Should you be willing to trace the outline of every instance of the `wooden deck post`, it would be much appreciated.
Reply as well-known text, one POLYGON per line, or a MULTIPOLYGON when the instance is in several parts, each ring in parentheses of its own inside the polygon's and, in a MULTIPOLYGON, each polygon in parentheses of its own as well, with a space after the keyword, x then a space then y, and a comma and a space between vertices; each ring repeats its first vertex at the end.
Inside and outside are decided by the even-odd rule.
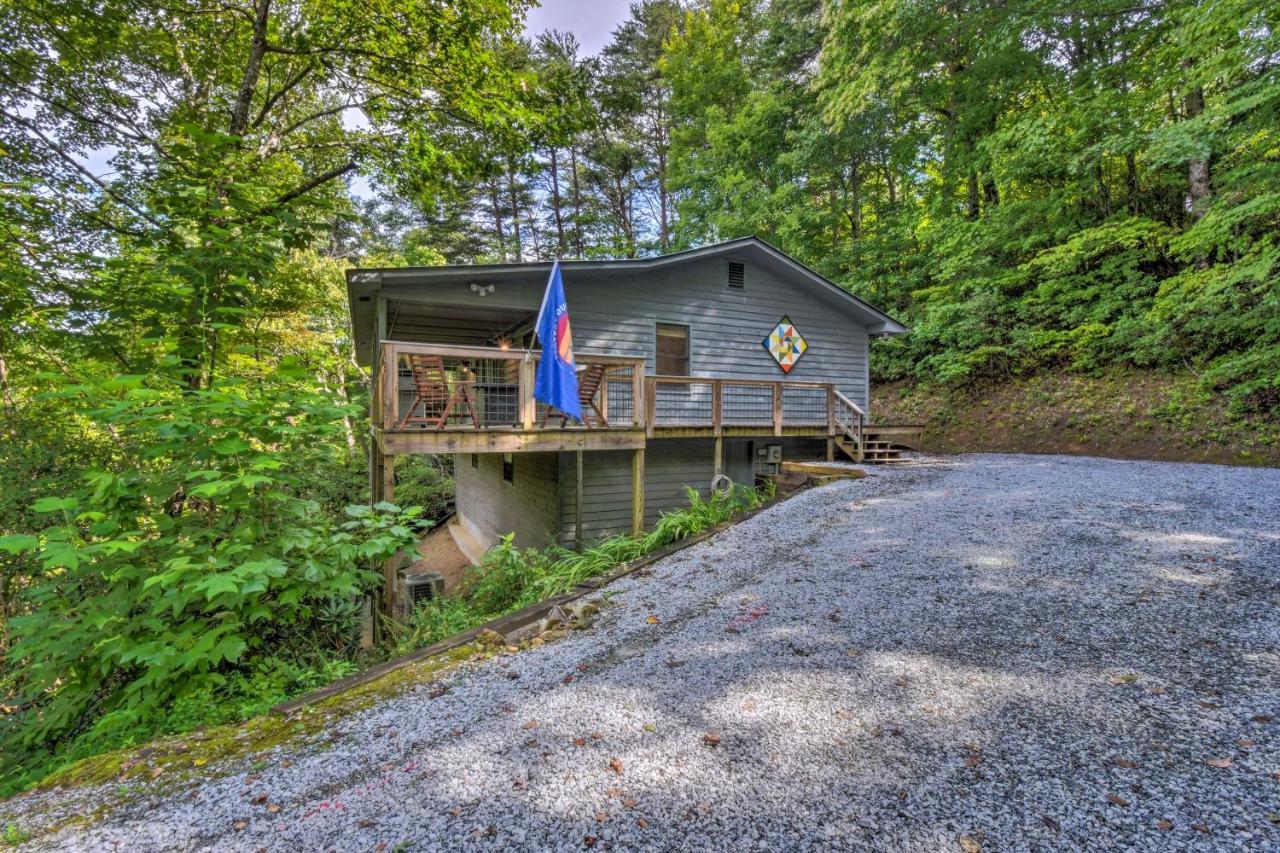
POLYGON ((776 436, 782 436, 783 416, 783 400, 782 385, 779 383, 774 383, 772 389, 773 393, 772 408, 772 414, 773 434, 776 436))
POLYGON ((714 440, 714 475, 718 476, 723 473, 723 436, 717 435, 714 440))
POLYGON ((633 451, 632 462, 632 534, 639 534, 643 532, 644 528, 645 476, 645 451, 642 447, 633 451))
POLYGON ((657 384, 656 380, 652 380, 645 383, 645 424, 647 437, 653 438, 656 422, 656 392, 657 384))
POLYGON ((399 377, 400 355, 393 344, 386 344, 380 367, 379 377, 382 383, 380 391, 381 401, 381 428, 387 430, 394 429, 397 423, 397 416, 399 412, 399 377))
POLYGON ((643 360, 641 362, 632 366, 632 393, 633 427, 646 427, 646 399, 643 360))
POLYGON ((583 525, 583 484, 584 454, 582 450, 577 450, 576 454, 575 499, 574 511, 575 515, 575 535, 574 542, 576 551, 581 552, 584 546, 583 525))
POLYGON ((535 363, 529 359, 524 359, 519 362, 518 375, 518 397, 519 413, 522 429, 528 431, 534 428, 536 417, 536 402, 533 396, 535 381, 535 363))
MULTIPOLYGON (((384 580, 382 602, 384 614, 394 615, 397 595, 397 574, 398 554, 394 554, 383 561, 382 570, 384 580)), ((394 456, 383 456, 380 501, 394 502, 394 456)))
POLYGON ((718 436, 722 435, 723 427, 723 382, 718 379, 713 379, 711 387, 712 391, 711 414, 712 427, 714 435, 718 436))

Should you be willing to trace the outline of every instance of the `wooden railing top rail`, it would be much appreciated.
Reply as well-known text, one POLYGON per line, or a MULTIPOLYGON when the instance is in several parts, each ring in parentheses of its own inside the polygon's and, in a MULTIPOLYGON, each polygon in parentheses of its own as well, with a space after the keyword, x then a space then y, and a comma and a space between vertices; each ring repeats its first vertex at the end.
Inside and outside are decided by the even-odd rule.
MULTIPOLYGON (((445 357, 519 361, 525 359, 525 350, 517 348, 503 349, 499 347, 492 347, 468 345, 449 345, 383 340, 380 345, 385 349, 404 354, 438 355, 445 357)), ((575 355, 585 363, 598 363, 626 366, 642 365, 646 360, 642 357, 629 357, 587 352, 579 352, 575 355)), ((535 358, 541 355, 541 349, 533 349, 532 354, 535 358)))
POLYGON ((867 417, 864 410, 838 390, 833 389, 833 395, 837 400, 855 412, 863 418, 867 417))
POLYGON ((645 377, 651 381, 663 384, 711 384, 715 383, 727 386, 765 387, 771 388, 777 385, 788 387, 823 389, 834 388, 833 383, 828 383, 783 379, 774 380, 760 379, 747 379, 709 376, 685 376, 652 375, 645 377))

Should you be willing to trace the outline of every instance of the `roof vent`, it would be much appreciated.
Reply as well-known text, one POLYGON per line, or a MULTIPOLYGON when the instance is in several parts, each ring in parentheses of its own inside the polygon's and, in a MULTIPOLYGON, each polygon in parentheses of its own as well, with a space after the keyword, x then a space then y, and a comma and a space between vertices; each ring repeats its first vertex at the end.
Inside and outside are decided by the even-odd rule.
POLYGON ((728 287, 736 289, 743 289, 745 285, 745 274, 744 263, 731 261, 728 264, 728 287))

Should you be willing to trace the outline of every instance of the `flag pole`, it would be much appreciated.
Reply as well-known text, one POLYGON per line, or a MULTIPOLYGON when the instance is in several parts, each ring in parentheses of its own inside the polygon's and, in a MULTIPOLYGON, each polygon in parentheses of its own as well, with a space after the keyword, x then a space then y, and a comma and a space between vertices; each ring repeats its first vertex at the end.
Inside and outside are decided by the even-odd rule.
MULTIPOLYGON (((535 318, 534 333, 531 338, 531 342, 530 346, 526 348, 525 359, 526 362, 532 362, 532 338, 533 337, 538 337, 538 332, 550 293, 550 283, 554 278, 558 269, 559 259, 558 257, 553 260, 553 266, 547 284, 544 288, 544 295, 538 313, 535 318)), ((546 344, 539 339, 539 343, 546 344)))

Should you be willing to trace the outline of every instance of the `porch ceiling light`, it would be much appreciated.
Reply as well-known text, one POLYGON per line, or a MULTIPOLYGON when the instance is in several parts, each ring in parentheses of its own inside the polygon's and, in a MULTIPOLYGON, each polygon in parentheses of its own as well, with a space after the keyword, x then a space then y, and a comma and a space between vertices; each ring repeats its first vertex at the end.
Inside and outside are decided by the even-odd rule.
POLYGON ((486 285, 477 282, 473 282, 468 286, 472 292, 482 297, 495 291, 495 285, 491 283, 486 285))

